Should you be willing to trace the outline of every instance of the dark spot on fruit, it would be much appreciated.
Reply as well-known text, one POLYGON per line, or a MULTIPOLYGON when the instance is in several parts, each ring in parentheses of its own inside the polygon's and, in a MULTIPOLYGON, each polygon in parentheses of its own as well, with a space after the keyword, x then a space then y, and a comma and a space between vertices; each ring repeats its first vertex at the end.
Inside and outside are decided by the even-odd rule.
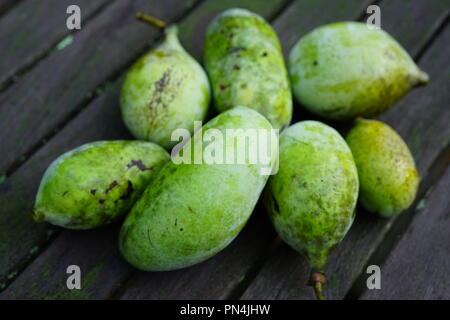
POLYGON ((233 68, 235 70, 240 70, 240 66, 236 65, 234 65, 233 68))
POLYGON ((220 90, 224 90, 230 86, 228 85, 223 85, 223 84, 219 86, 220 90))
POLYGON ((133 160, 128 164, 127 165, 128 170, 134 166, 136 166, 139 170, 143 171, 148 170, 152 170, 152 167, 148 168, 143 164, 142 160, 133 160))
POLYGON ((100 199, 98 202, 101 204, 104 204, 105 202, 105 200, 104 199, 100 199))
POLYGON ((163 92, 165 87, 166 87, 169 82, 170 78, 169 79, 170 73, 169 71, 166 71, 159 80, 154 83, 155 91, 159 93, 163 92))
POLYGON ((262 55, 262 57, 266 57, 268 55, 267 52, 263 52, 262 55))
POLYGON ((182 231, 185 229, 181 228, 178 230, 182 231))
POLYGON ((94 195, 96 194, 96 189, 91 189, 90 192, 93 196, 94 195))
POLYGON ((120 197, 121 200, 125 200, 129 198, 130 198, 131 195, 134 190, 133 187, 132 182, 129 180, 127 180, 128 183, 127 188, 125 194, 120 197))
POLYGON ((117 181, 115 180, 114 180, 105 191, 105 193, 107 193, 113 189, 115 187, 119 185, 117 181))
POLYGON ((230 54, 246 50, 246 48, 242 47, 234 47, 230 49, 229 52, 230 54))
POLYGON ((313 63, 314 66, 317 66, 318 64, 319 63, 315 60, 313 63))

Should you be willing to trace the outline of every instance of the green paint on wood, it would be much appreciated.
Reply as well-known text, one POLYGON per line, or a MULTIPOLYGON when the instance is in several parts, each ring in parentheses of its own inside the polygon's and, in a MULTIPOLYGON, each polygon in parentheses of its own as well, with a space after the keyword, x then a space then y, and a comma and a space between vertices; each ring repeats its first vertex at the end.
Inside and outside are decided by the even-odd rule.
POLYGON ((67 36, 56 45, 56 50, 62 50, 67 47, 71 44, 72 44, 73 40, 73 36, 74 35, 70 34, 67 36))
POLYGON ((424 198, 420 200, 416 207, 416 210, 419 211, 420 211, 425 208, 426 203, 426 199, 424 198))

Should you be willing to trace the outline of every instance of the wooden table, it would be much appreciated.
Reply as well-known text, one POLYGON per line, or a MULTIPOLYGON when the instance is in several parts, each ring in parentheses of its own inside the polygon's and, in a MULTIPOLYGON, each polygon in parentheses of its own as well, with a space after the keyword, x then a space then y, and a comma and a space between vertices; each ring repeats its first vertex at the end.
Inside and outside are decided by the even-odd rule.
MULTIPOLYGON (((117 247, 118 225, 90 231, 71 231, 32 222, 31 211, 39 182, 49 163, 60 154, 84 143, 98 140, 131 138, 120 117, 118 93, 124 73, 136 59, 159 41, 161 32, 136 21, 133 16, 138 9, 179 25, 181 41, 189 52, 201 61, 204 30, 211 18, 228 7, 245 7, 266 17, 278 32, 286 54, 298 38, 319 25, 342 20, 366 20, 365 9, 374 1, 362 0, 270 0, 166 0, 162 1, 136 0, 57 0, 23 1, 0 0, 0 201, 0 299, 313 299, 311 287, 305 286, 309 273, 305 260, 278 239, 262 208, 258 206, 246 227, 231 245, 208 261, 184 270, 160 273, 139 272, 122 260, 117 247), (71 32, 65 27, 66 9, 69 4, 79 4, 82 15, 82 30, 71 32), (74 263, 82 269, 82 290, 68 290, 66 268, 74 263)), ((450 37, 448 0, 383 0, 374 2, 381 7, 381 26, 395 37, 431 77, 430 85, 411 92, 392 109, 378 118, 388 123, 402 135, 414 154, 421 176, 420 191, 412 207, 396 218, 388 220, 371 216, 359 207, 357 218, 348 235, 330 256, 325 294, 329 299, 450 299, 450 147, 450 37), (381 290, 368 290, 366 267, 373 264, 381 266, 381 290)), ((294 122, 311 118, 300 106, 296 106, 294 122)))

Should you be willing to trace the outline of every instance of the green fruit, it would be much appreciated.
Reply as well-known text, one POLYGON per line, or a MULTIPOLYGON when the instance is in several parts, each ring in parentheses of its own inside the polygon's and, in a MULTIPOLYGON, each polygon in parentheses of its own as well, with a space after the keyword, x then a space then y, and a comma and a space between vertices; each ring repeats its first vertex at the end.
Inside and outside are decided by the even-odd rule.
POLYGON ((36 199, 34 211, 34 219, 38 222, 44 220, 53 224, 70 229, 89 229, 105 225, 116 220, 125 215, 144 190, 148 183, 154 178, 155 174, 170 158, 165 150, 154 143, 141 141, 101 141, 83 145, 58 157, 47 169, 41 181, 36 199))
POLYGON ((281 129, 290 123, 292 115, 292 99, 288 77, 278 37, 270 25, 260 16, 243 9, 231 9, 222 13, 211 22, 207 29, 204 52, 206 68, 210 77, 213 90, 215 107, 221 112, 237 105, 246 106, 256 110, 265 116, 276 129, 281 129))
POLYGON ((142 57, 131 67, 124 81, 120 97, 122 117, 126 125, 133 135, 139 139, 143 139, 153 141, 166 148, 170 148, 178 142, 171 140, 171 135, 174 130, 180 128, 187 128, 192 134, 194 127, 194 121, 202 121, 205 117, 210 103, 210 88, 206 73, 199 64, 184 50, 178 39, 176 26, 171 26, 165 29, 165 39, 158 47, 152 50, 142 57))
POLYGON ((408 208, 416 198, 419 182, 419 177, 414 160, 407 146, 400 136, 389 126, 379 121, 373 120, 357 119, 356 124, 349 132, 346 139, 348 144, 352 151, 358 171, 360 183, 360 202, 368 211, 380 214, 385 217, 391 217, 408 208))
MULTIPOLYGON (((190 266, 210 258, 227 246, 237 235, 244 226, 257 202, 268 176, 260 174, 261 163, 251 164, 247 162, 243 164, 195 164, 170 162, 159 174, 136 203, 124 223, 120 233, 120 250, 124 258, 135 267, 147 271, 157 271, 172 270, 190 266)), ((224 135, 230 129, 258 129, 267 132, 272 129, 270 123, 258 113, 246 107, 236 107, 221 114, 209 121, 202 129, 203 133, 211 128, 224 135)), ((207 147, 211 146, 213 142, 203 142, 194 138, 185 145, 192 144, 194 149, 198 148, 205 153, 207 147)), ((223 143, 224 154, 231 154, 237 149, 232 142, 223 143)), ((269 155, 273 161, 277 151, 263 148, 262 151, 269 155)))
POLYGON ((292 88, 297 101, 310 111, 325 118, 336 120, 347 120, 360 116, 370 116, 383 112, 397 102, 413 88, 428 83, 428 75, 420 70, 405 50, 388 34, 384 30, 369 29, 366 24, 355 22, 342 22, 327 25, 317 28, 300 39, 291 50, 288 63, 292 88))
POLYGON ((279 172, 269 179, 264 196, 265 204, 272 222, 279 236, 295 250, 305 255, 312 268, 312 276, 311 280, 315 286, 324 284, 324 274, 328 253, 343 239, 353 222, 358 194, 358 179, 357 170, 350 150, 342 137, 332 128, 322 123, 315 121, 304 121, 295 124, 284 130, 280 137, 279 172))

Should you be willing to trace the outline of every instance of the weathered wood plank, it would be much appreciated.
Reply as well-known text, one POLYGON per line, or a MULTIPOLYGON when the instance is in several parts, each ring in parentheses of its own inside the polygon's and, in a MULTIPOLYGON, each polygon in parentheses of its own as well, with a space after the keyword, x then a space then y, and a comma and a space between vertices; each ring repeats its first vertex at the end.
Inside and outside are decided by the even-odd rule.
MULTIPOLYGON (((43 173, 52 160, 63 152, 87 142, 104 139, 126 139, 131 137, 123 125, 120 114, 118 93, 121 85, 120 78, 98 98, 92 103, 51 140, 0 186, 0 202, 7 204, 0 218, 0 226, 5 232, 0 233, 0 256, 2 256, 0 267, 0 275, 4 275, 3 282, 8 282, 8 275, 12 276, 19 271, 16 267, 18 263, 25 263, 30 257, 29 251, 36 252, 46 243, 47 232, 54 229, 47 224, 36 225, 31 219, 31 210, 38 185, 43 173)), ((210 16, 208 12, 225 6, 223 1, 216 0, 200 6, 182 20, 180 28, 180 36, 183 43, 187 43, 198 35, 198 28, 189 28, 190 24, 210 16)), ((61 246, 76 247, 80 255, 89 255, 82 261, 96 261, 95 265, 102 263, 102 255, 83 251, 83 245, 79 247, 62 234, 46 251, 52 258, 46 257, 46 261, 59 260, 59 251, 61 246), (65 244, 55 244, 61 242, 65 244)), ((16 283, 31 285, 35 280, 35 275, 41 271, 40 256, 10 288, 4 295, 20 295, 24 294, 16 283)), ((48 284, 39 292, 43 295, 57 296, 61 298, 71 296, 64 296, 59 290, 61 270, 57 268, 63 264, 56 264, 49 274, 54 274, 56 278, 47 280, 48 284)), ((251 1, 245 2, 239 1, 239 3, 253 10, 261 9, 261 13, 267 15, 271 14, 270 8, 277 10, 284 1, 272 2, 272 6, 260 6, 259 1, 251 1)), ((116 251, 116 241, 109 247, 92 244, 99 252, 116 251)), ((125 269, 124 273, 116 274, 112 273, 110 278, 112 282, 127 276, 125 269)), ((103 285, 106 295, 112 287, 109 282, 105 282, 103 285)), ((235 6, 238 1, 227 1, 228 6, 235 6)), ((259 253, 252 249, 248 253, 250 257, 259 253)), ((88 285, 84 291, 89 292, 92 288, 88 285)), ((96 288, 100 285, 95 282, 96 288)))
MULTIPOLYGON (((138 273, 136 279, 130 281, 129 291, 123 291, 123 298, 134 298, 137 294, 141 298, 147 297, 164 298, 188 297, 205 298, 212 297, 223 298, 232 292, 235 286, 243 280, 243 276, 251 272, 252 266, 260 260, 269 246, 269 242, 274 238, 274 234, 262 210, 256 210, 249 224, 235 242, 218 256, 198 266, 184 270, 166 274, 138 273), (186 283, 181 289, 178 283, 186 283), (160 281, 160 277, 164 277, 165 281, 160 281), (170 288, 163 291, 164 287, 170 288), (227 279, 226 283, 221 279, 227 279)), ((28 209, 12 210, 7 214, 10 218, 5 220, 10 221, 12 216, 18 216, 17 223, 29 221, 30 225, 21 232, 23 238, 34 231, 33 226, 28 218, 39 179, 49 162, 60 152, 80 143, 101 139, 114 139, 126 134, 120 119, 117 94, 120 81, 84 111, 11 177, 6 182, 13 193, 15 181, 28 179, 27 192, 23 189, 16 193, 24 195, 20 203, 28 203, 28 209)), ((203 8, 203 4, 194 10, 181 24, 181 36, 183 43, 188 43, 187 39, 193 39, 192 33, 202 36, 198 28, 189 27, 190 23, 184 21, 191 21, 203 25, 205 24, 195 19, 198 11, 199 16, 210 19, 211 15, 204 11, 212 9, 210 3, 203 8)), ((43 272, 38 263, 42 257, 38 257, 25 271, 4 293, 3 297, 14 296, 16 291, 26 283, 31 284, 37 275, 43 272)), ((355 5, 350 11, 341 13, 337 18, 341 19, 358 17, 359 13, 359 6, 355 5)), ((62 280, 57 277, 47 280, 51 285, 45 287, 45 295, 53 295, 55 284, 62 280)), ((93 244, 99 252, 108 252, 112 255, 116 254, 115 244, 107 248, 93 244)), ((16 252, 17 256, 23 255, 33 244, 30 240, 22 249, 16 252)), ((66 241, 66 245, 74 246, 78 248, 78 255, 84 255, 83 247, 78 247, 76 242, 66 241)), ((333 18, 324 13, 316 18, 328 23, 333 18)), ((53 244, 49 246, 46 252, 59 252, 52 248, 61 240, 57 238, 53 244)), ((7 234, 4 239, 16 239, 14 234, 7 234)), ((99 262, 94 254, 89 253, 89 259, 99 262)), ((298 4, 294 4, 289 10, 296 10, 298 4)), ((122 276, 111 273, 111 279, 122 276)), ((270 15, 270 11, 262 11, 263 15, 270 15)), ((47 262, 57 258, 57 254, 54 258, 47 257, 47 262)), ((293 22, 299 20, 295 15, 293 22)), ((227 5, 234 6, 232 1, 227 5)), ((239 1, 240 6, 246 4, 239 1)), ((8 202, 8 197, 2 198, 8 202)), ((104 284, 109 288, 109 283, 104 284)), ((222 1, 216 1, 222 5, 222 1)), ((58 295, 61 299, 64 295, 58 295)))
POLYGON ((445 174, 429 196, 422 200, 417 213, 407 231, 396 246, 389 254, 387 261, 381 266, 381 290, 366 290, 360 299, 405 299, 424 300, 431 299, 450 300, 450 259, 450 233, 450 200, 449 196, 450 184, 450 166, 445 174))
MULTIPOLYGON (((430 74, 432 80, 428 87, 415 90, 392 109, 379 118, 392 126, 403 136, 414 155, 422 178, 426 176, 431 165, 442 150, 448 147, 450 132, 448 121, 450 117, 449 93, 445 86, 450 80, 448 61, 449 49, 449 31, 447 30, 438 37, 432 47, 424 55, 419 65, 430 74)), ((365 213, 359 208, 357 218, 348 235, 330 256, 328 269, 329 281, 324 294, 330 299, 342 299, 362 270, 369 257, 381 242, 395 220, 380 219, 365 213)), ((309 277, 309 268, 303 258, 283 245, 269 260, 253 283, 243 295, 243 299, 313 299, 312 289, 304 285, 309 277)), ((412 32, 407 24, 398 23, 406 13, 401 8, 407 1, 386 2, 381 2, 383 24, 391 26, 398 39, 410 52, 417 54, 427 41, 427 37, 437 28, 435 21, 442 21, 446 13, 443 7, 439 10, 430 10, 430 4, 439 5, 439 2, 417 1, 413 3, 421 8, 413 11, 420 15, 420 19, 428 21, 428 27, 422 26, 421 32, 412 32), (405 39, 401 35, 408 35, 405 39)))
POLYGON ((4 14, 5 13, 9 10, 15 5, 19 2, 21 1, 19 0, 0 0, 0 15, 4 14))
POLYGON ((0 89, 13 80, 17 74, 28 68, 39 59, 52 50, 55 45, 71 32, 66 26, 66 20, 68 16, 66 12, 67 7, 72 4, 80 6, 82 17, 82 27, 97 11, 112 1, 106 0, 95 1, 83 0, 74 1, 70 0, 55 1, 49 0, 42 0, 40 1, 25 1, 16 6, 0 19, 0 57, 0 89))
POLYGON ((56 299, 63 297, 67 299, 105 299, 120 286, 132 270, 121 258, 116 246, 118 229, 116 225, 105 228, 81 232, 67 231, 61 234, 60 241, 55 242, 51 249, 43 252, 35 263, 29 278, 18 278, 13 289, 0 294, 0 299, 37 299, 41 300, 56 299), (68 290, 66 282, 69 276, 66 269, 72 265, 80 266, 81 272, 81 290, 68 290), (84 252, 83 256, 79 254, 80 250, 84 252), (110 274, 116 276, 111 279, 110 274), (69 242, 72 246, 66 246, 69 242), (101 246, 102 250, 98 250, 101 246))
POLYGON ((160 36, 160 31, 136 21, 134 15, 137 10, 143 10, 170 22, 178 18, 199 0, 169 0, 163 1, 125 0, 116 1, 104 10, 90 23, 74 35, 73 43, 63 50, 55 52, 22 77, 21 81, 10 87, 0 95, 0 131, 2 150, 2 157, 0 157, 0 172, 4 172, 23 155, 35 147, 59 125, 70 119, 76 111, 89 101, 97 88, 106 81, 117 76, 120 71, 131 63, 147 48, 149 43, 160 36))

